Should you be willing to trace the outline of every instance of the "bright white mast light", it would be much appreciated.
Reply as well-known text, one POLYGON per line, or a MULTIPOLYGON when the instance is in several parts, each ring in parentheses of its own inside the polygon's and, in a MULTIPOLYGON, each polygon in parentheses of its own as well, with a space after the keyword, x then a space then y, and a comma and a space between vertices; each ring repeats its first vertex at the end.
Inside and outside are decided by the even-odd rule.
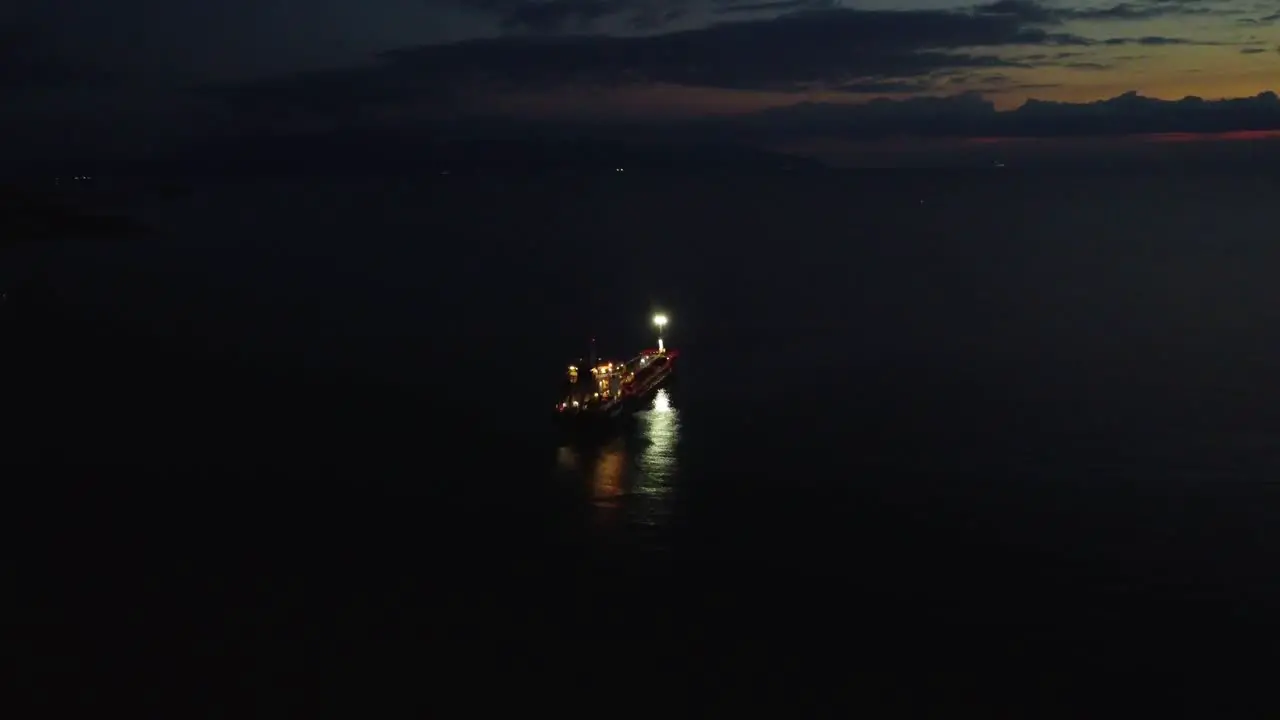
POLYGON ((665 352, 664 343, 662 334, 668 322, 668 318, 663 314, 658 314, 653 317, 653 322, 658 328, 659 333, 658 342, 658 348, 659 352, 665 352))

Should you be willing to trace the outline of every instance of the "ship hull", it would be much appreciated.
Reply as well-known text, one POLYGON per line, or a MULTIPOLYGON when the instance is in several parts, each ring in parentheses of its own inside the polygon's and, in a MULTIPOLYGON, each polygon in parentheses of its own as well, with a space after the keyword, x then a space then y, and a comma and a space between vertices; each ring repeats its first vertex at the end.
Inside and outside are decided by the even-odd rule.
POLYGON ((552 420, 562 436, 567 439, 583 440, 588 439, 603 439, 615 434, 631 414, 625 400, 609 411, 594 411, 573 413, 557 412, 552 420))

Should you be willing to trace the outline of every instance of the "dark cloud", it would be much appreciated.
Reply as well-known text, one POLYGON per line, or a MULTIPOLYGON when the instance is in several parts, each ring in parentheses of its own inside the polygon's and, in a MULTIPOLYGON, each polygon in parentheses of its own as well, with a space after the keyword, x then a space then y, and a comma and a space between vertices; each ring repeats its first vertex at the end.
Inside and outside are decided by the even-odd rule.
POLYGON ((500 25, 506 32, 540 34, 581 33, 598 29, 605 20, 624 19, 619 26, 643 30, 660 30, 694 12, 702 11, 709 15, 782 14, 804 10, 829 9, 840 6, 839 0, 462 0, 463 6, 487 13, 497 18, 500 25))
POLYGON ((1062 87, 1056 83, 1024 83, 1015 81, 1007 75, 1000 73, 982 75, 971 73, 955 72, 934 78, 935 81, 944 81, 932 85, 929 90, 945 89, 950 90, 956 89, 982 92, 984 94, 997 94, 1010 92, 1018 90, 1035 90, 1062 87))
POLYGON ((1234 44, 1214 41, 1201 41, 1187 38, 1158 36, 1144 36, 1133 38, 1127 38, 1121 37, 1111 38, 1102 42, 1106 45, 1128 45, 1163 46, 1188 46, 1192 45, 1205 46, 1218 46, 1234 44))
POLYGON ((631 5, 623 0, 473 0, 469 4, 475 8, 495 14, 499 17, 503 28, 510 30, 524 30, 540 33, 560 32, 566 29, 585 30, 599 20, 622 12, 631 5))
MULTIPOLYGON (((754 19, 679 32, 642 36, 568 35, 517 35, 396 50, 382 54, 375 65, 353 69, 304 73, 268 81, 209 88, 209 93, 221 101, 247 126, 351 125, 399 117, 406 124, 447 122, 475 115, 473 99, 507 91, 538 91, 566 87, 582 89, 660 84, 751 90, 794 91, 820 89, 866 95, 950 94, 968 89, 989 96, 1050 87, 1043 84, 1016 83, 1003 70, 1054 66, 1103 73, 1122 60, 1088 57, 1093 48, 1214 44, 1187 38, 1157 36, 1089 38, 1056 30, 1061 14, 1025 0, 1001 0, 970 11, 872 11, 838 8, 795 12, 771 19, 754 19)), ((860 111, 841 105, 765 114, 732 129, 756 134, 758 124, 776 122, 782 135, 802 134, 851 120, 841 132, 876 135, 877 122, 900 123, 902 114, 939 119, 936 125, 910 131, 965 134, 980 126, 984 134, 1009 125, 1015 135, 1028 126, 993 113, 988 102, 977 95, 956 99, 922 98, 905 105, 875 103, 860 111), (821 127, 804 129, 810 120, 821 127)), ((1139 125, 1173 132, 1192 120, 1214 126, 1218 117, 1239 117, 1170 106, 1177 114, 1165 116, 1127 96, 1116 101, 1147 114, 1139 125)), ((1083 116, 1068 108, 1069 121, 1035 125, 1046 132, 1103 131, 1097 113, 1116 106, 1108 103, 1083 116)), ((567 16, 592 17, 605 11, 579 4, 558 6, 567 16)), ((1126 14, 1113 8, 1102 16, 1116 18, 1126 14)), ((1190 7, 1189 3, 1164 2, 1169 7, 1190 7)))
POLYGON ((505 32, 517 34, 548 35, 626 29, 646 31, 662 30, 692 15, 781 14, 802 10, 827 9, 839 6, 839 0, 461 0, 462 6, 492 15, 505 32))
POLYGON ((22 94, 73 89, 106 83, 111 79, 107 74, 68 60, 48 44, 38 31, 23 24, 14 23, 0 26, 0 94, 10 98, 22 94))
POLYGON ((926 92, 934 89, 934 83, 930 80, 921 80, 913 81, 901 80, 897 81, 889 80, 878 81, 874 80, 849 83, 838 87, 837 89, 851 93, 870 94, 889 94, 926 92))
POLYGON ((1112 69, 1119 63, 1145 59, 1145 56, 1137 55, 1107 56, 1107 63, 1085 60, 1075 60, 1071 58, 1082 58, 1087 54, 1083 52, 1060 52, 1051 54, 1040 53, 1018 56, 1016 61, 1034 68, 1053 67, 1059 67, 1088 70, 1099 70, 1112 69))
POLYGON ((1236 21, 1242 25, 1255 26, 1268 26, 1280 23, 1280 11, 1263 16, 1254 18, 1240 18, 1236 21))
POLYGON ((308 74, 286 80, 240 86, 221 91, 226 98, 262 109, 273 102, 285 107, 324 107, 418 100, 423 93, 488 89, 535 89, 565 85, 588 86, 659 83, 739 89, 798 90, 819 87, 853 87, 867 83, 914 81, 944 69, 1027 66, 996 55, 998 49, 1019 46, 1089 46, 1097 43, 1090 39, 1035 27, 1012 14, 945 11, 870 11, 831 9, 799 12, 772 19, 728 23, 695 30, 639 37, 586 36, 513 36, 397 50, 383 54, 376 66, 350 71, 308 74))
POLYGON ((1238 9, 1222 7, 1217 3, 1188 0, 1181 2, 1165 0, 1149 0, 1145 2, 1123 2, 1112 5, 1082 8, 1047 6, 1032 0, 998 0, 975 7, 975 12, 1013 16, 1032 23, 1055 24, 1083 20, 1144 20, 1166 16, 1209 15, 1231 15, 1239 13, 1238 9))
MULTIPOLYGON (((482 101, 508 90, 535 91, 569 86, 579 90, 657 84, 778 92, 830 90, 862 95, 979 91, 982 95, 919 99, 907 104, 877 102, 857 111, 843 105, 797 110, 798 115, 763 116, 715 129, 757 136, 759 123, 778 122, 779 133, 788 136, 813 132, 805 123, 869 138, 898 122, 903 132, 969 134, 1009 128, 1016 134, 1031 126, 994 112, 983 98, 1047 86, 1018 83, 1005 74, 1010 69, 1074 63, 1078 70, 1119 61, 1092 52, 1140 52, 1147 47, 1222 44, 1237 49, 1257 49, 1257 44, 1215 43, 1190 37, 1141 36, 1128 22, 1157 15, 1197 15, 1232 11, 1228 4, 1192 0, 1138 0, 1092 8, 1051 7, 1030 0, 1000 0, 960 10, 879 11, 837 7, 831 0, 427 0, 438 5, 462 3, 487 15, 489 37, 449 43, 443 31, 402 31, 396 23, 380 22, 348 34, 365 38, 340 53, 312 57, 313 39, 293 39, 278 29, 284 20, 241 23, 239 15, 220 21, 223 10, 202 10, 213 32, 186 56, 169 51, 189 36, 174 32, 171 38, 133 29, 140 41, 121 31, 124 20, 90 47, 74 32, 53 44, 13 31, 0 39, 0 92, 11 98, 21 88, 71 87, 107 80, 78 69, 94 66, 93 57, 126 56, 120 67, 162 72, 154 58, 166 57, 185 72, 176 78, 185 86, 202 77, 194 99, 164 98, 163 105, 189 104, 222 128, 374 127, 394 116, 399 126, 431 128, 474 117, 482 101), (637 35, 633 29, 659 30, 680 17, 688 23, 715 17, 735 20, 684 31, 637 35), (146 52, 129 50, 149 37, 160 37, 146 52), (258 45, 246 45, 246 26, 254 30, 258 45), (1108 28, 1095 38, 1074 33, 1108 28), (606 24, 615 34, 588 34, 606 24), (296 73, 296 67, 339 67, 296 73), (375 54, 367 48, 401 48, 375 54), (361 66, 350 58, 374 58, 361 66)), ((1145 119, 1134 127, 1252 123, 1267 106, 1175 106, 1157 112, 1131 99, 1118 101, 1145 119)), ((1062 122, 1036 121, 1038 132, 1082 132, 1099 128, 1098 108, 1077 112, 1072 106, 1053 110, 1062 122)), ((297 19, 297 38, 329 37, 334 22, 297 19)), ((247 14, 249 7, 286 7, 284 0, 235 0, 232 5, 247 14)), ((88 102, 29 112, 33 128, 63 108, 95 105, 88 102)), ((158 12, 175 6, 158 0, 128 0, 129 6, 158 12)), ((140 118, 131 133, 149 139, 157 132, 140 118)), ((97 97, 98 107, 111 101, 106 94, 97 97)), ((672 132, 695 132, 688 123, 672 132)))
POLYGON ((772 0, 774 1, 756 2, 726 3, 721 4, 715 8, 714 13, 722 15, 767 12, 792 12, 806 10, 830 9, 840 6, 839 0, 772 0))
MULTIPOLYGON (((657 29, 699 10, 722 16, 755 15, 779 15, 798 11, 832 9, 843 5, 839 0, 641 0, 462 0, 466 6, 492 14, 507 31, 545 34, 594 30, 602 20, 618 17, 630 18, 630 25, 657 29)), ((971 8, 977 14, 1013 17, 1022 22, 1051 25, 1080 20, 1143 20, 1165 16, 1232 15, 1242 12, 1218 2, 1198 0, 1140 0, 1085 8, 1051 7, 1032 0, 997 0, 971 8)))
POLYGON ((308 113, 318 117, 341 120, 355 118, 367 111, 384 107, 447 100, 451 97, 450 84, 441 83, 431 72, 418 75, 392 63, 375 69, 351 69, 316 71, 249 83, 204 88, 202 94, 225 101, 232 110, 250 116, 278 117, 283 114, 308 113))
MULTIPOLYGON (((312 72, 274 80, 212 89, 236 110, 266 116, 319 112, 345 121, 383 108, 430 103, 446 109, 455 98, 510 90, 535 91, 567 86, 582 88, 666 84, 745 90, 796 91, 822 89, 859 93, 921 92, 946 86, 935 78, 949 71, 1066 65, 1066 58, 1080 57, 1069 66, 1083 70, 1106 70, 1101 62, 1064 48, 1131 46, 1211 45, 1215 42, 1160 36, 1089 38, 1054 29, 1066 17, 1122 18, 1132 14, 1130 5, 1117 5, 1097 10, 1053 10, 1029 0, 1000 0, 969 10, 872 11, 841 8, 796 11, 772 18, 725 23, 698 29, 643 36, 521 34, 384 52, 375 65, 351 70, 312 72)), ((479 0, 488 9, 517 18, 527 27, 551 27, 647 7, 670 10, 679 4, 643 5, 622 0, 559 0, 532 3, 519 0, 479 0)), ((718 4, 725 10, 761 8, 760 1, 718 4)), ((1163 2, 1159 8, 1189 8, 1191 4, 1163 2)))

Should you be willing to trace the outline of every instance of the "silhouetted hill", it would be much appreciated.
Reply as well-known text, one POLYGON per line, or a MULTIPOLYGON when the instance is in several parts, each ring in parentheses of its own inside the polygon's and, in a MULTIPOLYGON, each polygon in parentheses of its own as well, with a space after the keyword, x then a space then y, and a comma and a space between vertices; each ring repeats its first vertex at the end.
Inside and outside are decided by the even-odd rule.
POLYGON ((75 207, 73 203, 56 195, 9 187, 0 187, 0 246, 26 241, 71 238, 121 238, 133 236, 144 230, 140 225, 126 217, 92 212, 75 207))
POLYGON ((156 161, 154 169, 169 174, 339 175, 344 174, 425 174, 481 172, 613 172, 617 167, 630 171, 776 171, 821 169, 824 165, 814 160, 729 144, 673 144, 650 142, 550 139, 486 139, 443 142, 384 133, 338 132, 300 135, 259 135, 220 139, 156 161))

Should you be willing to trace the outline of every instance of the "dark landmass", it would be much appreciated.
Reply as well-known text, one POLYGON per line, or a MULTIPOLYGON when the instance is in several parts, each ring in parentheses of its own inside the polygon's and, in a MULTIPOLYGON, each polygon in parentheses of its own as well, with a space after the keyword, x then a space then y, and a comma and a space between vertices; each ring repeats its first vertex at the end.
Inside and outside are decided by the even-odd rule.
POLYGON ((864 104, 837 106, 820 103, 808 103, 767 110, 732 122, 757 143, 800 137, 836 137, 865 142, 890 138, 1030 138, 1046 140, 1069 138, 1100 138, 1157 133, 1231 133, 1273 130, 1280 126, 1280 100, 1274 92, 1261 92, 1257 96, 1216 101, 1193 97, 1170 101, 1146 97, 1131 91, 1112 98, 1085 103, 1030 100, 1015 110, 997 111, 992 103, 977 93, 948 97, 921 97, 898 101, 881 98, 864 104))
POLYGON ((78 207, 66 194, 10 187, 0 187, 0 246, 29 241, 39 241, 63 239, 121 239, 134 237, 146 231, 142 225, 124 216, 93 212, 78 207))
POLYGON ((819 161, 737 145, 717 143, 664 143, 660 142, 509 138, 477 140, 436 140, 385 133, 344 132, 307 135, 236 137, 198 146, 169 157, 157 158, 145 166, 152 172, 194 175, 421 175, 507 172, 514 173, 615 172, 618 167, 630 172, 659 171, 682 171, 686 172, 819 170, 824 166, 819 161))

